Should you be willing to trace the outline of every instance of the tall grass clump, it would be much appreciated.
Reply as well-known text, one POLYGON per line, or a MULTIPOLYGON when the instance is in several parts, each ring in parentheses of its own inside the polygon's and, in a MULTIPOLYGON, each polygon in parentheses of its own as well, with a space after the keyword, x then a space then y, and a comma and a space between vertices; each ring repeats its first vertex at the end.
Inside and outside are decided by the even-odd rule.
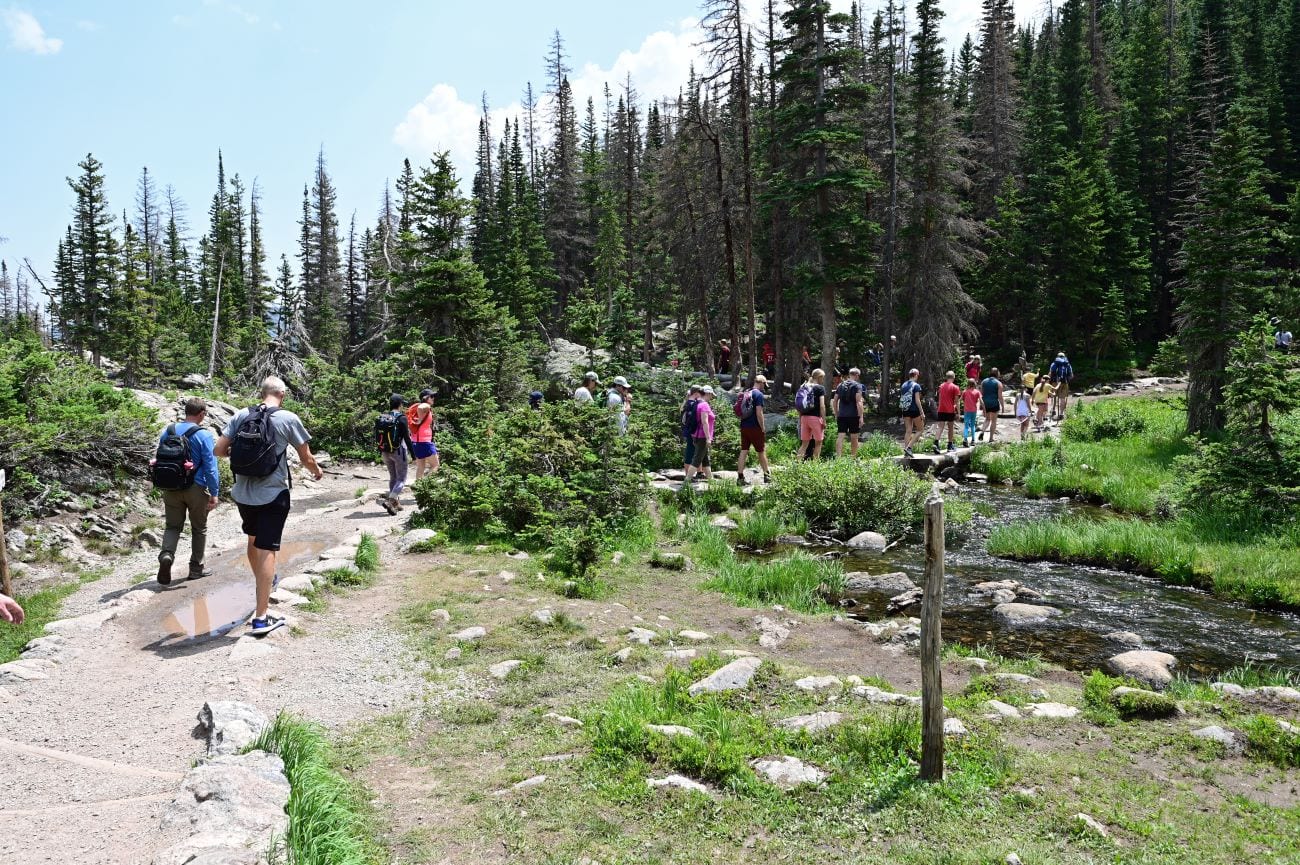
POLYGON ((286 839, 290 861, 296 865, 374 865, 386 861, 382 848, 377 840, 366 797, 358 786, 342 776, 336 768, 333 750, 322 728, 281 712, 252 746, 252 750, 263 750, 281 757, 291 789, 286 811, 289 818, 289 831, 286 839))
POLYGON ((889 537, 900 537, 923 522, 924 503, 931 489, 930 483, 912 472, 891 463, 843 459, 818 462, 804 461, 795 463, 776 475, 765 496, 765 505, 777 513, 803 517, 811 529, 830 533, 846 538, 866 530, 877 531, 889 537))
POLYGON ((739 519, 737 527, 733 532, 733 537, 739 545, 752 549, 760 550, 772 547, 780 535, 784 533, 785 526, 779 517, 768 511, 757 511, 746 514, 739 519))
POLYGON ((361 572, 368 574, 373 574, 378 571, 380 562, 380 553, 377 541, 371 533, 363 533, 359 541, 354 559, 354 563, 361 572))
POLYGON ((738 560, 728 544, 725 534, 698 516, 688 523, 687 536, 690 542, 690 553, 697 565, 712 573, 701 586, 705 589, 722 592, 741 605, 764 606, 776 604, 804 612, 822 612, 830 609, 823 596, 837 594, 843 587, 843 569, 837 561, 818 559, 800 551, 786 557, 758 560, 738 560))

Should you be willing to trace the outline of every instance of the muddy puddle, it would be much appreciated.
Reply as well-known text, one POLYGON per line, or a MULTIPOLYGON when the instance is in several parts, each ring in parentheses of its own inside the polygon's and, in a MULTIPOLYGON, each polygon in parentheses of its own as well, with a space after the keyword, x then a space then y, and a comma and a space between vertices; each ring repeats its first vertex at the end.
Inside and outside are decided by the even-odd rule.
MULTIPOLYGON (((178 603, 162 605, 168 610, 162 619, 158 630, 161 648, 222 637, 247 621, 253 613, 255 584, 248 566, 247 553, 241 552, 214 555, 207 565, 215 572, 212 577, 193 582, 182 580, 165 591, 166 596, 175 596, 178 603)), ((316 559, 332 542, 329 538, 314 538, 285 543, 279 553, 278 564, 281 574, 287 574, 316 559)), ((177 567, 174 572, 183 575, 183 567, 177 567)))
MULTIPOLYGON (((994 509, 994 517, 978 517, 967 538, 949 543, 946 559, 944 639, 971 647, 984 646, 1008 656, 1035 655, 1075 671, 1096 669, 1110 656, 1128 648, 1104 636, 1115 631, 1131 631, 1143 637, 1144 646, 1176 655, 1181 673, 1198 678, 1212 676, 1247 662, 1300 669, 1300 616, 1262 611, 1197 590, 1113 570, 1048 563, 1018 563, 996 558, 985 552, 985 538, 992 525, 1007 522, 1044 519, 1067 514, 1096 515, 1096 509, 1058 501, 1034 501, 1015 490, 969 485, 963 494, 994 509), (1042 625, 1010 627, 994 616, 990 600, 969 592, 975 583, 1008 579, 1017 581, 1046 595, 1043 603, 1059 608, 1064 614, 1042 625)), ((875 574, 903 571, 919 586, 923 581, 923 549, 918 539, 912 539, 880 555, 826 546, 803 547, 810 553, 841 554, 845 572, 862 571, 875 574)), ((878 603, 856 607, 847 614, 867 621, 884 617, 884 598, 878 603)))

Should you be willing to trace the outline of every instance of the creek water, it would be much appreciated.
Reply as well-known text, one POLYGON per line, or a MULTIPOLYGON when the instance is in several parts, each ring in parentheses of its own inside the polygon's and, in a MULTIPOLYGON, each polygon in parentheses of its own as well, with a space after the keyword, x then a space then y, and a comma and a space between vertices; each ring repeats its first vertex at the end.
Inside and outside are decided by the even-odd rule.
MULTIPOLYGON (((1176 655, 1179 673, 1205 679, 1247 662, 1300 670, 1300 616, 1259 610, 1193 589, 1114 570, 1049 563, 1020 563, 993 557, 985 549, 987 534, 994 524, 1051 518, 1067 514, 1096 516, 1097 509, 1062 501, 1029 500, 1020 491, 971 484, 962 494, 994 508, 996 517, 977 517, 963 539, 949 541, 945 564, 944 639, 971 647, 986 646, 1006 656, 1034 655, 1073 670, 1097 669, 1108 657, 1129 648, 1105 637, 1110 632, 1131 631, 1143 637, 1143 646, 1176 655), (1041 625, 1012 627, 998 619, 988 598, 971 594, 970 587, 980 582, 1012 579, 1047 596, 1041 603, 1059 608, 1064 614, 1041 625)), ((876 574, 903 571, 919 586, 923 581, 923 547, 915 538, 879 555, 835 547, 807 547, 808 552, 842 552, 844 570, 876 574)), ((865 606, 849 611, 850 616, 870 620, 883 617, 883 607, 865 606)))

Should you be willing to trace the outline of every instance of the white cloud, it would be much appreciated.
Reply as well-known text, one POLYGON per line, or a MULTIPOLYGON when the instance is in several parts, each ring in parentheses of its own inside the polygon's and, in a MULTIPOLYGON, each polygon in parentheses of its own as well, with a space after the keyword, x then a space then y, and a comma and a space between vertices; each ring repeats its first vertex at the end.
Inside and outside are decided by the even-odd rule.
POLYGON ((42 55, 58 54, 64 44, 62 39, 47 36, 41 24, 31 13, 11 7, 0 12, 0 17, 9 33, 10 41, 13 48, 21 52, 42 55))
POLYGON ((209 7, 221 9, 225 10, 244 20, 247 25, 254 26, 260 23, 261 17, 256 13, 249 11, 234 3, 223 0, 203 0, 204 5, 209 7))

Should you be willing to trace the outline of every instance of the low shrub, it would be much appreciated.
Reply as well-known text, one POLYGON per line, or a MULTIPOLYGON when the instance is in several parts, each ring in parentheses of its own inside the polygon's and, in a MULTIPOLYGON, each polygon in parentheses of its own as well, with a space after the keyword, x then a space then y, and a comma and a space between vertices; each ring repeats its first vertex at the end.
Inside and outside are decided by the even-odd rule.
POLYGON ((877 531, 889 537, 901 536, 922 522, 924 515, 924 504, 931 490, 931 483, 912 472, 891 463, 843 459, 833 461, 797 462, 776 475, 765 496, 766 503, 775 512, 803 517, 811 529, 835 534, 846 538, 866 530, 877 531))
POLYGON ((1247 740, 1248 752, 1254 757, 1270 762, 1283 769, 1300 768, 1300 732, 1284 729, 1274 717, 1258 714, 1249 718, 1243 725, 1247 740))

